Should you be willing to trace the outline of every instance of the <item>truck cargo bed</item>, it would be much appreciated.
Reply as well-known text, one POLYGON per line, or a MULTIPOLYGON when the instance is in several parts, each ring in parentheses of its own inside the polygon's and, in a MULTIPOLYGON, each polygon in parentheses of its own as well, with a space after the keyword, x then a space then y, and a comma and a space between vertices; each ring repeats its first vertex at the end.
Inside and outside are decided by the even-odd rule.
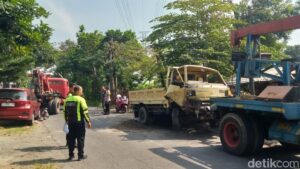
POLYGON ((257 100, 253 100, 237 98, 213 98, 212 100, 214 104, 214 106, 218 107, 231 108, 255 111, 267 113, 282 113, 287 120, 296 120, 300 119, 300 103, 298 102, 289 102, 271 101, 257 100))
POLYGON ((156 89, 150 89, 133 91, 129 91, 129 100, 130 104, 141 104, 139 103, 146 104, 153 104, 151 105, 161 104, 166 105, 167 103, 167 101, 164 96, 165 96, 166 90, 163 88, 158 88, 156 89))

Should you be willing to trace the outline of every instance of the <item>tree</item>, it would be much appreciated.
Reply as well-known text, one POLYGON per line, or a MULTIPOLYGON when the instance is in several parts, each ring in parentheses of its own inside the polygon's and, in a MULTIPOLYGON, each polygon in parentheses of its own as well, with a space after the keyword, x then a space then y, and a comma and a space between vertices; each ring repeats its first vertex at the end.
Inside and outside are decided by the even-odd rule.
POLYGON ((51 34, 51 30, 47 25, 42 23, 35 25, 33 23, 34 20, 42 17, 46 17, 50 14, 46 10, 37 4, 35 0, 1 0, 0 3, 0 59, 1 63, 0 68, 0 81, 5 82, 16 81, 20 81, 20 79, 24 79, 26 71, 34 66, 35 61, 33 56, 38 50, 34 51, 34 47, 37 43, 39 38, 44 37, 43 42, 48 41, 50 36, 45 37, 44 30, 47 30, 48 34, 51 34))
MULTIPOLYGON (((276 20, 299 14, 299 3, 300 1, 295 4, 290 0, 241 0, 239 4, 237 4, 235 10, 234 14, 236 19, 240 21, 237 25, 236 23, 234 27, 239 28, 251 24, 252 24, 276 20)), ((286 42, 289 38, 291 31, 286 32, 280 32, 271 34, 261 35, 261 41, 262 47, 264 52, 269 52, 273 54, 273 59, 280 59, 284 57, 284 50, 286 46, 286 42)))
POLYGON ((144 77, 144 69, 140 67, 143 62, 152 60, 146 55, 146 51, 142 46, 137 40, 135 33, 131 31, 127 31, 123 32, 119 30, 109 30, 104 34, 106 35, 104 39, 101 44, 106 54, 105 60, 105 66, 104 64, 106 74, 107 84, 110 84, 110 87, 114 95, 119 91, 124 91, 129 88, 132 89, 136 87, 135 83, 140 83, 144 77), (141 78, 138 78, 137 75, 141 76, 141 78))
POLYGON ((295 45, 293 46, 287 46, 286 51, 285 49, 284 53, 292 58, 299 59, 300 59, 300 45, 295 45))
POLYGON ((155 64, 151 58, 147 56, 145 50, 137 40, 135 35, 132 31, 108 30, 104 35, 98 31, 90 32, 86 32, 84 26, 80 26, 77 36, 77 41, 76 43, 69 40, 61 43, 59 51, 59 59, 57 71, 72 82, 75 82, 83 86, 86 97, 90 100, 99 99, 99 91, 101 86, 110 84, 113 93, 125 91, 128 89, 133 89, 146 78, 148 78, 149 69, 155 64))
POLYGON ((185 1, 177 0, 166 5, 166 8, 171 11, 176 11, 157 18, 151 22, 158 23, 153 27, 154 31, 149 36, 147 40, 155 50, 157 54, 157 60, 165 66, 171 65, 196 64, 201 64, 218 69, 227 76, 231 74, 230 59, 230 53, 229 36, 232 25, 235 21, 232 17, 231 13, 233 12, 234 7, 232 3, 221 1, 223 0, 189 0, 185 1))
POLYGON ((90 33, 85 31, 84 25, 81 25, 76 35, 77 37, 77 43, 68 40, 61 44, 59 54, 60 62, 57 63, 57 72, 61 73, 65 77, 69 79, 72 83, 76 83, 83 86, 85 94, 88 99, 97 98, 99 92, 99 88, 102 83, 103 79, 103 67, 104 61, 103 56, 104 56, 103 52, 100 48, 100 44, 104 37, 102 33, 95 31, 90 33))

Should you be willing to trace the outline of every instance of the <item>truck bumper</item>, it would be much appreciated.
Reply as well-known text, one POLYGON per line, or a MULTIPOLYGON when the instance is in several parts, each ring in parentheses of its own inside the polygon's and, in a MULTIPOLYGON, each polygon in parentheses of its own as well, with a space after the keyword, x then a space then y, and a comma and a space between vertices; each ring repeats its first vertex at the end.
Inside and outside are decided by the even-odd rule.
POLYGON ((269 129, 269 138, 272 139, 287 143, 296 144, 296 145, 300 145, 300 121, 291 121, 293 122, 287 121, 279 121, 277 120, 276 122, 275 120, 269 129))

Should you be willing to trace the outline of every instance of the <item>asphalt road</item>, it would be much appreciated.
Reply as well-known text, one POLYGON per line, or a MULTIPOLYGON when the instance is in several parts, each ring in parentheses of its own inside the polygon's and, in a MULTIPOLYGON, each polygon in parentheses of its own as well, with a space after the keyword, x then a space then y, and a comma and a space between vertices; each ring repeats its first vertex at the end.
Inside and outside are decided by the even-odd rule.
MULTIPOLYGON (((131 114, 114 114, 106 116, 100 114, 98 110, 90 109, 90 115, 92 119, 93 129, 87 130, 86 139, 85 151, 89 158, 81 162, 76 161, 68 162, 57 159, 64 168, 107 169, 170 169, 183 168, 196 169, 222 168, 239 169, 248 168, 248 163, 253 159, 260 160, 272 158, 274 160, 295 160, 300 161, 300 151, 282 149, 281 145, 270 148, 264 148, 262 152, 254 156, 248 157, 238 157, 227 154, 223 151, 218 138, 215 133, 204 128, 196 130, 190 129, 179 131, 174 131, 165 125, 144 126, 139 124, 133 119, 131 114)), ((44 126, 48 129, 49 133, 59 147, 65 145, 65 136, 62 130, 63 123, 63 118, 60 113, 59 115, 51 116, 49 120, 43 122, 44 126)), ((68 158, 68 153, 67 149, 62 149, 60 153, 63 155, 56 158, 68 158)))

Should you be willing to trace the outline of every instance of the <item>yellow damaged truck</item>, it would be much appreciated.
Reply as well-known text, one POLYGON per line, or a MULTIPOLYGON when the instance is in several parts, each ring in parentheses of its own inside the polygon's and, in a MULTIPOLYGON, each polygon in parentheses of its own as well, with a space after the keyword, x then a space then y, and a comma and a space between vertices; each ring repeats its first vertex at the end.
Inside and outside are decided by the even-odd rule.
POLYGON ((202 66, 194 65, 185 65, 180 67, 169 67, 167 73, 166 84, 166 88, 147 89, 145 90, 129 91, 129 105, 133 110, 135 118, 137 118, 140 123, 144 124, 148 124, 152 123, 154 119, 160 116, 165 116, 171 118, 173 129, 179 129, 185 124, 195 122, 208 122, 212 125, 214 125, 214 119, 213 114, 210 109, 210 98, 223 97, 230 96, 231 94, 230 90, 220 73, 214 69, 202 66))

